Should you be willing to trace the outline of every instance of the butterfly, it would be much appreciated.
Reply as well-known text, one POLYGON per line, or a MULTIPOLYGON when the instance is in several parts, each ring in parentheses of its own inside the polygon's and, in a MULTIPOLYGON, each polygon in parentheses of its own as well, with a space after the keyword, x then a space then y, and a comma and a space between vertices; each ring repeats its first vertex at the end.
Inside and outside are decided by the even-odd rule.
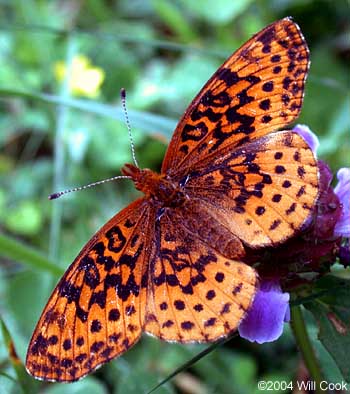
POLYGON ((178 123, 164 158, 160 174, 148 169, 141 169, 134 164, 125 164, 121 172, 132 179, 136 188, 144 194, 109 220, 87 243, 56 286, 36 326, 27 352, 26 369, 36 378, 52 381, 75 381, 112 359, 124 353, 139 340, 143 331, 166 341, 189 342, 210 342, 233 333, 250 308, 259 285, 259 279, 254 268, 242 262, 246 247, 257 248, 278 245, 302 230, 308 221, 318 195, 318 168, 312 152, 300 135, 288 130, 276 131, 296 119, 301 109, 305 81, 309 67, 309 50, 299 28, 289 17, 266 26, 239 49, 219 68, 194 99, 178 123))

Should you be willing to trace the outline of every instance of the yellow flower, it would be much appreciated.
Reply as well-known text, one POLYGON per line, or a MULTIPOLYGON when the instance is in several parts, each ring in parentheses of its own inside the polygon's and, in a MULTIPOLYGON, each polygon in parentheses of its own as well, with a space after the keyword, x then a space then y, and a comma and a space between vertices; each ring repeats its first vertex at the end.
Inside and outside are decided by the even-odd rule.
MULTIPOLYGON (((99 95, 101 86, 105 77, 104 71, 100 68, 92 66, 89 59, 83 55, 78 55, 73 58, 71 68, 71 75, 69 79, 69 86, 71 94, 93 98, 99 95)), ((66 77, 67 71, 67 65, 63 61, 55 62, 54 69, 54 73, 58 81, 62 81, 66 77)))

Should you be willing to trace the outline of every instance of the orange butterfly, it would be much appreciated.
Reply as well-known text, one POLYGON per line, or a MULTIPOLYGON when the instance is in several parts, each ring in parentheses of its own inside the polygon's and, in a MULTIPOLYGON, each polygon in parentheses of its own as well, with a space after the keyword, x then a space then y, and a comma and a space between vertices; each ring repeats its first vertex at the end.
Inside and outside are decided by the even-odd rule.
POLYGON ((279 244, 295 234, 308 220, 318 194, 318 170, 313 154, 303 139, 291 131, 272 132, 294 121, 301 109, 305 81, 309 65, 309 51, 298 26, 289 17, 268 26, 249 40, 222 65, 194 99, 178 124, 165 156, 160 174, 127 163, 122 170, 145 195, 121 211, 99 230, 85 246, 59 282, 49 300, 35 329, 28 351, 26 363, 27 371, 37 378, 54 381, 76 381, 109 360, 122 354, 138 341, 143 331, 168 341, 189 342, 209 342, 230 334, 236 329, 252 303, 258 284, 256 271, 241 261, 244 254, 244 246, 255 248, 279 244))

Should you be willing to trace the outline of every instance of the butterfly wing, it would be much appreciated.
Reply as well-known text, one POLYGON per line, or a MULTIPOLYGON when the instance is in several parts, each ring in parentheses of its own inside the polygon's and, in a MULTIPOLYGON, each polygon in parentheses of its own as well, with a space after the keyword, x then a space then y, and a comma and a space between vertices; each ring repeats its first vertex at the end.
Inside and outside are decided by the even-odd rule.
POLYGON ((64 275, 53 292, 42 314, 33 334, 27 353, 26 366, 29 373, 40 379, 55 381, 74 381, 84 376, 102 364, 126 351, 140 338, 146 302, 146 287, 141 284, 147 274, 147 250, 148 234, 140 230, 149 228, 149 204, 145 199, 139 199, 120 212, 101 228, 83 249, 64 275))
POLYGON ((309 53, 307 45, 297 25, 288 17, 268 26, 254 36, 231 56, 217 71, 194 99, 178 124, 168 148, 162 166, 162 172, 172 176, 183 175, 204 157, 220 155, 220 150, 228 146, 232 149, 254 140, 287 125, 297 117, 301 108, 305 81, 309 65, 309 53))
POLYGON ((142 330, 166 340, 188 341, 213 341, 235 330, 251 304, 257 288, 256 270, 238 261, 244 252, 240 239, 253 246, 275 243, 287 237, 304 223, 317 195, 317 171, 312 153, 300 137, 288 132, 265 135, 293 121, 300 112, 308 63, 308 49, 297 25, 287 18, 269 26, 256 35, 227 60, 196 97, 177 126, 161 168, 172 180, 181 182, 190 200, 180 207, 158 209, 145 199, 137 200, 111 219, 87 244, 59 282, 48 302, 34 332, 27 355, 26 365, 28 372, 40 379, 56 381, 75 381, 130 348, 140 337, 142 330), (260 220, 260 213, 264 208, 269 221, 260 220), (282 198, 284 203, 277 208, 274 203, 282 198))
POLYGON ((147 303, 144 328, 146 332, 168 341, 189 342, 203 342, 214 341, 223 336, 227 335, 236 329, 251 304, 255 294, 257 285, 257 277, 254 269, 238 260, 239 246, 235 237, 219 223, 215 222, 208 212, 199 210, 197 205, 189 201, 179 209, 166 209, 156 222, 153 248, 151 255, 147 303))
POLYGON ((271 133, 277 129, 288 124, 298 116, 302 104, 304 85, 309 65, 309 54, 307 45, 297 25, 288 17, 270 25, 258 33, 230 57, 217 71, 193 101, 177 126, 163 162, 162 171, 183 185, 187 195, 215 213, 216 219, 252 248, 276 244, 292 236, 303 226, 310 216, 318 194, 318 172, 315 158, 304 140, 292 132, 271 133))
POLYGON ((187 175, 184 189, 189 198, 212 213, 216 220, 251 247, 267 246, 280 243, 294 234, 305 224, 310 216, 316 199, 318 195, 318 167, 312 152, 305 141, 296 133, 289 131, 282 131, 267 135, 232 151, 228 149, 224 150, 215 160, 211 158, 203 159, 197 166, 195 170, 187 175))

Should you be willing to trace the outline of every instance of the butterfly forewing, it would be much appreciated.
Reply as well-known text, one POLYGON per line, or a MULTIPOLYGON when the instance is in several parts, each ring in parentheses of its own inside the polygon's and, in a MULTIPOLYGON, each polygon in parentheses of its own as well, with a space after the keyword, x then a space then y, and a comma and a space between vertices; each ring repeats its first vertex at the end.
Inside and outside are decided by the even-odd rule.
POLYGON ((102 364, 126 351, 138 340, 141 334, 146 301, 146 285, 142 286, 142 279, 147 273, 147 242, 149 242, 149 233, 140 230, 149 228, 149 205, 142 199, 131 204, 114 217, 92 238, 69 268, 55 289, 45 308, 34 332, 28 349, 26 367, 31 374, 40 379, 58 381, 75 381, 90 372, 102 364))
POLYGON ((307 45, 297 25, 288 17, 270 25, 254 36, 230 57, 211 78, 192 102, 177 126, 163 161, 162 172, 182 176, 187 173, 188 169, 196 167, 196 162, 209 156, 217 157, 222 149, 228 146, 234 148, 285 126, 297 117, 301 108, 305 81, 309 65, 309 53, 307 45))
POLYGON ((297 25, 288 17, 267 27, 258 33, 238 50, 222 65, 192 102, 176 129, 163 162, 162 171, 183 183, 189 196, 212 210, 218 222, 227 227, 245 243, 253 247, 268 246, 282 242, 296 233, 307 222, 318 193, 318 172, 316 160, 312 152, 302 138, 292 132, 272 133, 295 119, 300 112, 309 62, 308 47, 297 25))

